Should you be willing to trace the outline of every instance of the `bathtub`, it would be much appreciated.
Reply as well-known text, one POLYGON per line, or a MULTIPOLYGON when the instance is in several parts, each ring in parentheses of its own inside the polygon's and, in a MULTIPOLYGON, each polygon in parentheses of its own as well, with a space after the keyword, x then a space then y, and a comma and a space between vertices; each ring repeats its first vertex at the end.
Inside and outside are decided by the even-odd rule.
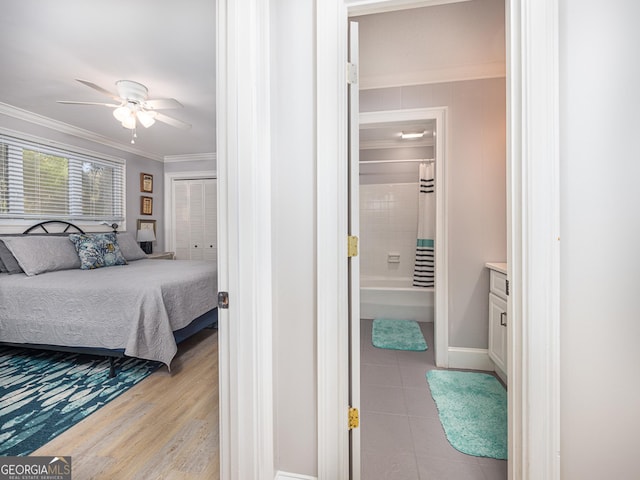
POLYGON ((434 322, 434 288, 417 288, 412 286, 412 278, 361 277, 360 282, 360 317, 368 319, 380 318, 416 320, 422 322, 434 322))

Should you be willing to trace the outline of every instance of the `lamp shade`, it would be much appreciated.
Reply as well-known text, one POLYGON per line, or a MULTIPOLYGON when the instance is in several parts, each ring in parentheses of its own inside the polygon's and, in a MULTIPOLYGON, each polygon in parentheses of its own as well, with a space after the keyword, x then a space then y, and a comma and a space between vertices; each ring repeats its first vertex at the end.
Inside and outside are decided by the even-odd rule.
POLYGON ((151 229, 143 229, 137 231, 137 241, 140 242, 151 242, 156 240, 156 238, 153 230, 151 229))

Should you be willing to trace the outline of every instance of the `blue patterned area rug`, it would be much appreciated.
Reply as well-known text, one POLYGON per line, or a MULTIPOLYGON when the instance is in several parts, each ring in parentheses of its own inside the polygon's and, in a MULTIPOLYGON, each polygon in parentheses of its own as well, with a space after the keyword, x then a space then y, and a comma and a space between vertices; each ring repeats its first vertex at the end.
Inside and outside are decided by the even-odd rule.
POLYGON ((419 325, 415 320, 409 320, 376 319, 373 321, 372 336, 372 343, 375 347, 387 349, 415 351, 422 351, 427 350, 427 344, 419 325))
POLYGON ((28 455, 127 390, 148 376, 159 367, 161 363, 125 357, 117 360, 117 376, 109 379, 109 360, 102 357, 18 348, 0 347, 0 456, 21 456, 28 455))
POLYGON ((436 404, 441 422, 448 440, 453 447, 465 454, 506 460, 508 440, 507 425, 507 397, 505 387, 493 376, 486 373, 443 370, 430 370, 426 375, 432 396, 436 404))

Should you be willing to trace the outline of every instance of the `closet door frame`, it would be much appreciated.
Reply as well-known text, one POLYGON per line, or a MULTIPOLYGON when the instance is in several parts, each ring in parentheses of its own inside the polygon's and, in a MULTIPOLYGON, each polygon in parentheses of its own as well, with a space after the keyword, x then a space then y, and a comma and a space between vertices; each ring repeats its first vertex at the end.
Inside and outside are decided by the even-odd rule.
POLYGON ((192 172, 169 172, 164 174, 164 202, 165 208, 164 229, 165 251, 175 251, 175 231, 173 223, 174 215, 173 183, 176 181, 212 179, 217 179, 217 175, 216 171, 196 171, 192 172))

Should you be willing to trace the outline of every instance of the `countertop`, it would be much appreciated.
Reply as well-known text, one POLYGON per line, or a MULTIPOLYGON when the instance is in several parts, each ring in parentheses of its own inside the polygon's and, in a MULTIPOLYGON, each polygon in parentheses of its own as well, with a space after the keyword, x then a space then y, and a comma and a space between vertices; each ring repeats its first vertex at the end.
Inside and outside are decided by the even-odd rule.
POLYGON ((506 275, 507 273, 507 263, 491 262, 489 262, 484 265, 488 268, 497 271, 506 275))

